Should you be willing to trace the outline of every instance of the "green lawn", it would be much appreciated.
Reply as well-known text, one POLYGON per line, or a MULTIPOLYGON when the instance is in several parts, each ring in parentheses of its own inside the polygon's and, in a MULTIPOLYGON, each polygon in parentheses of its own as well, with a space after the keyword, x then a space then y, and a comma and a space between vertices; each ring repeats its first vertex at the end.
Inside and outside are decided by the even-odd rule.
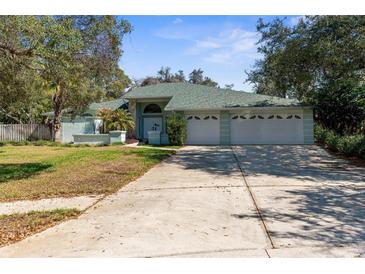
POLYGON ((105 194, 113 192, 144 173, 154 165, 174 153, 174 151, 148 148, 128 148, 120 146, 96 147, 63 147, 41 146, 2 146, 0 150, 0 201, 46 198, 47 197, 74 196, 90 194, 105 194))

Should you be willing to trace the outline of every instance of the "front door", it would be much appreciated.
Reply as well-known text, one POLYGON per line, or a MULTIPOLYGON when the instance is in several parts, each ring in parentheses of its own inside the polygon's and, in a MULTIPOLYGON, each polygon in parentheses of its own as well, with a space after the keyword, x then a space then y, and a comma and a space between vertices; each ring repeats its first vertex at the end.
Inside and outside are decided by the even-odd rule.
POLYGON ((148 138, 148 131, 157 130, 162 131, 162 118, 160 117, 147 117, 143 118, 143 138, 146 139, 148 138))

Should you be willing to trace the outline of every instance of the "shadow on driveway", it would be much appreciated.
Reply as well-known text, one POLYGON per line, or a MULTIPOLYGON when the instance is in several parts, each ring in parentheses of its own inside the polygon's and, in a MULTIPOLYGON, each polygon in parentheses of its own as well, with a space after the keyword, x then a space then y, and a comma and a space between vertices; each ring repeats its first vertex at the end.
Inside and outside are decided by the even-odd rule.
POLYGON ((265 145, 263 146, 243 146, 235 147, 235 150, 239 157, 242 166, 248 176, 270 175, 280 177, 295 178, 303 180, 323 182, 321 181, 342 181, 352 183, 365 183, 365 167, 356 166, 344 159, 340 159, 327 153, 324 149, 314 145, 313 146, 305 145, 301 146, 283 145, 265 145))
POLYGON ((346 246, 352 244, 365 244, 365 190, 353 190, 344 188, 328 187, 321 187, 315 188, 311 187, 309 188, 299 188, 282 190, 274 193, 278 194, 270 200, 270 205, 266 204, 260 209, 266 220, 273 222, 271 233, 275 241, 279 242, 283 240, 287 242, 297 241, 302 242, 309 242, 318 245, 346 246))

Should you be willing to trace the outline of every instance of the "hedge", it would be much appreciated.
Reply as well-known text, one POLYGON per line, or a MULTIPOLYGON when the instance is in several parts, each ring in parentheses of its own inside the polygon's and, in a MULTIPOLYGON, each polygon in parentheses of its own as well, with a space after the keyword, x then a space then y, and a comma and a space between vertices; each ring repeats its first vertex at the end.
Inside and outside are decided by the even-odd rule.
POLYGON ((318 125, 316 125, 314 129, 314 136, 317 142, 322 144, 332 151, 341 153, 347 156, 353 156, 365 159, 365 135, 358 134, 356 135, 341 136, 330 130, 318 125))

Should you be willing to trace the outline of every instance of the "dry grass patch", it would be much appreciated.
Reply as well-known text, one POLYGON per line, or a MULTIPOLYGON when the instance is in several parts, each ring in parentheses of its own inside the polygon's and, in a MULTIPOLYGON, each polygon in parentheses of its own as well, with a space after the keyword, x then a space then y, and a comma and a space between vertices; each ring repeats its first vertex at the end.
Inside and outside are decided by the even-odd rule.
POLYGON ((61 222, 65 220, 79 216, 80 211, 73 209, 59 209, 51 211, 33 211, 28 213, 18 214, 4 215, 0 215, 0 246, 7 245, 21 240, 33 234, 38 233, 46 229, 56 225, 61 222))
POLYGON ((104 147, 71 148, 59 147, 32 147, 32 151, 28 151, 29 147, 11 147, 10 152, 7 147, 1 147, 0 153, 13 155, 13 157, 7 157, 7 160, 1 159, 0 165, 7 167, 0 170, 0 201, 9 201, 27 199, 36 199, 54 197, 67 197, 94 194, 107 194, 115 191, 144 173, 154 165, 175 152, 166 150, 146 148, 104 147), (23 154, 23 162, 19 161, 23 154), (48 159, 45 155, 49 155, 48 159), (14 151, 15 148, 19 149, 14 151))

